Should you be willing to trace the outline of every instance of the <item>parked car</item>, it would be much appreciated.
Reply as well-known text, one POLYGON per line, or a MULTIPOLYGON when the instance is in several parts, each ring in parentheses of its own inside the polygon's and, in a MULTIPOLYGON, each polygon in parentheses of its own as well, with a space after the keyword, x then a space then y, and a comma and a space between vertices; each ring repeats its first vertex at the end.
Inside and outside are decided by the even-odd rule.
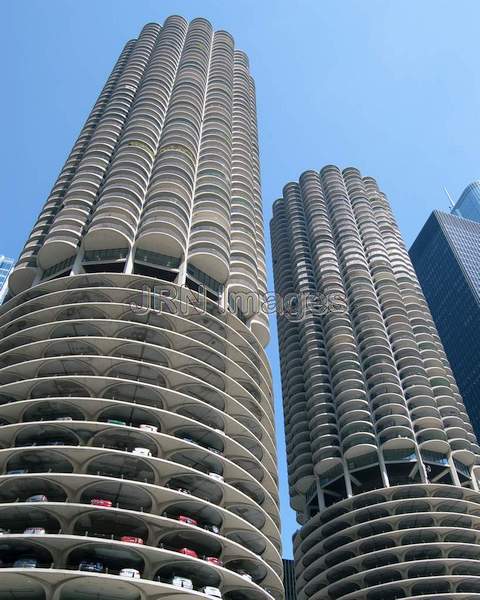
POLYGON ((104 569, 104 564, 98 561, 89 561, 85 560, 80 562, 78 568, 80 571, 84 571, 98 573, 103 573, 104 569))
POLYGON ((120 425, 126 425, 128 424, 124 421, 119 419, 107 419, 107 421, 105 421, 109 424, 120 425))
POLYGON ((137 569, 129 568, 124 568, 120 570, 119 575, 122 577, 138 579, 141 577, 140 573, 137 569))
POLYGON ((45 528, 39 527, 29 527, 25 529, 23 533, 25 534, 34 535, 42 535, 46 533, 46 532, 45 528))
POLYGON ((151 457, 152 455, 151 451, 147 448, 139 447, 137 447, 132 450, 133 455, 134 454, 144 456, 151 457))
POLYGON ((122 536, 120 539, 121 542, 137 544, 143 545, 144 543, 143 539, 139 537, 129 536, 122 536))
POLYGON ((3 535, 7 535, 9 532, 9 530, 2 528, 0 528, 0 536, 3 535))
POLYGON ((201 589, 201 593, 202 592, 209 597, 214 598, 222 598, 222 595, 220 589, 216 587, 210 586, 206 586, 201 589))
POLYGON ((185 547, 180 549, 179 548, 178 552, 184 555, 191 557, 198 558, 198 555, 196 551, 192 549, 185 547))
POLYGON ((183 577, 175 576, 174 576, 171 581, 172 585, 182 588, 190 590, 193 590, 193 583, 191 579, 183 577))
POLYGON ((220 533, 220 527, 219 527, 216 525, 211 524, 207 524, 203 526, 203 530, 204 529, 213 533, 218 534, 220 533))
POLYGON ((113 503, 109 500, 100 498, 93 498, 90 500, 90 504, 95 506, 108 507, 112 507, 113 503))
POLYGON ((39 563, 37 559, 28 557, 24 557, 24 558, 17 559, 13 564, 14 569, 15 568, 35 568, 39 566, 39 563))
POLYGON ((250 582, 253 582, 253 577, 248 573, 242 570, 238 570, 237 572, 241 577, 250 582))
POLYGON ((73 418, 69 416, 62 416, 54 419, 55 421, 59 421, 63 422, 73 421, 73 418))
POLYGON ((153 425, 145 424, 140 424, 139 427, 142 430, 152 432, 158 432, 158 427, 153 425))
POLYGON ((221 475, 213 472, 209 472, 209 476, 214 479, 218 481, 224 482, 224 477, 221 475))
POLYGON ((29 472, 28 469, 23 469, 19 468, 21 469, 12 469, 7 471, 6 474, 9 475, 26 474, 29 472))
POLYGON ((180 515, 177 517, 178 521, 191 525, 198 526, 198 522, 194 519, 190 517, 184 515, 180 515))
POLYGON ((211 556, 206 556, 205 559, 206 562, 219 566, 223 566, 223 562, 217 557, 211 556))
POLYGON ((33 495, 27 498, 26 498, 25 502, 48 502, 48 499, 46 495, 40 494, 36 494, 38 495, 33 495))

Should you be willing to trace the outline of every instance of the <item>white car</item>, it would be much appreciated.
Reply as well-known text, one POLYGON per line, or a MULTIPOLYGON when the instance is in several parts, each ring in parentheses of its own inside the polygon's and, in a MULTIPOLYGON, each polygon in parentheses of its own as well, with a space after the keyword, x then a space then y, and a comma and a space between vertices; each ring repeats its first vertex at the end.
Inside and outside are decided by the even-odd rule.
POLYGON ((36 494, 26 498, 25 502, 48 502, 48 498, 46 495, 42 494, 36 494))
POLYGON ((35 535, 42 535, 46 533, 46 531, 44 528, 38 527, 29 527, 24 530, 24 534, 35 535))
POLYGON ((74 421, 73 420, 73 418, 69 416, 62 416, 64 417, 59 417, 55 418, 55 421, 66 422, 74 421))
POLYGON ((172 585, 182 588, 190 590, 193 590, 193 583, 191 579, 183 577, 178 576, 174 576, 172 579, 172 585))
POLYGON ((140 576, 140 572, 136 569, 130 568, 125 568, 120 570, 119 574, 121 577, 138 579, 142 576, 140 576))
POLYGON ((212 478, 218 481, 224 482, 224 477, 221 475, 210 471, 209 476, 212 478))
POLYGON ((209 597, 213 598, 217 598, 221 599, 222 595, 220 589, 216 587, 210 586, 206 586, 201 589, 203 593, 209 597))
POLYGON ((152 455, 151 451, 147 448, 139 447, 137 447, 133 449, 132 453, 138 455, 144 456, 151 457, 152 455))
POLYGON ((146 431, 153 432, 158 432, 158 427, 153 425, 145 424, 140 424, 139 427, 139 429, 146 431))
POLYGON ((250 582, 253 582, 253 577, 249 574, 243 571, 238 571, 238 573, 241 577, 250 582))

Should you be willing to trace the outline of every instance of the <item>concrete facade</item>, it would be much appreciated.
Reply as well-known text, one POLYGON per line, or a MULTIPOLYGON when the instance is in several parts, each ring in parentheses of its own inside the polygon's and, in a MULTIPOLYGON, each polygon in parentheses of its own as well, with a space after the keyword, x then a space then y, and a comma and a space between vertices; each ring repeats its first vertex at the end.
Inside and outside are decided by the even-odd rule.
POLYGON ((232 37, 199 18, 189 23, 174 15, 162 25, 149 24, 123 50, 63 168, 11 275, 11 298, 0 310, 0 413, 2 421, 0 458, 1 596, 13 600, 148 600, 221 597, 227 600, 283 600, 278 490, 271 374, 264 349, 269 337, 267 316, 232 305, 232 296, 264 293, 266 286, 254 85, 245 53, 235 49, 232 37))
POLYGON ((297 298, 294 310, 278 318, 278 328, 291 502, 301 527, 293 540, 298 600, 392 600, 400 598, 473 598, 480 593, 480 567, 479 532, 480 498, 477 468, 479 448, 443 348, 386 197, 372 178, 362 176, 357 169, 326 166, 319 172, 309 171, 285 186, 282 197, 274 203, 271 230, 276 293, 297 298))

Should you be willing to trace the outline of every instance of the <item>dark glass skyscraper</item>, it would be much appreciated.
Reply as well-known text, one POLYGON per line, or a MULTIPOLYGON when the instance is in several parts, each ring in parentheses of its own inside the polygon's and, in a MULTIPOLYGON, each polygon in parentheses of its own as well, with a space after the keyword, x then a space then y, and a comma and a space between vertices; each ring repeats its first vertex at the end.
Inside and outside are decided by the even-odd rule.
POLYGON ((474 181, 468 185, 462 193, 459 199, 452 210, 452 214, 468 219, 480 222, 480 181, 474 181))
POLYGON ((458 385, 477 434, 480 432, 480 223, 438 211, 433 211, 411 248, 410 255, 418 277, 452 367, 458 385))
POLYGON ((283 559, 284 579, 285 596, 285 600, 296 600, 295 581, 295 576, 294 561, 290 559, 283 559))

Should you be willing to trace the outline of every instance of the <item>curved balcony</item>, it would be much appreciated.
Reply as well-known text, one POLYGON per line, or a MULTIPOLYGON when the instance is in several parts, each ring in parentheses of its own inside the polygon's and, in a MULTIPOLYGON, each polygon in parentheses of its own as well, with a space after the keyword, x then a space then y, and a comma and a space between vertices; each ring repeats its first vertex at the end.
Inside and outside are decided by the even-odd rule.
MULTIPOLYGON (((137 276, 93 274, 46 282, 15 298, 2 308, 0 327, 4 333, 0 349, 0 395, 4 417, 0 432, 0 528, 5 529, 2 545, 2 579, 10 573, 21 574, 24 565, 31 564, 32 591, 38 581, 46 596, 65 585, 66 599, 74 593, 103 593, 103 583, 86 583, 106 580, 121 598, 167 598, 179 592, 177 581, 189 581, 185 596, 208 597, 208 586, 219 589, 222 597, 234 600, 281 598, 281 558, 279 553, 278 500, 272 418, 271 377, 262 351, 249 329, 231 314, 199 314, 186 307, 179 311, 135 312, 131 305, 148 280, 137 276)), ((176 299, 174 305, 182 309, 182 299, 176 299)))
POLYGON ((175 217, 175 212, 166 206, 161 209, 151 210, 140 222, 135 246, 140 249, 155 252, 161 247, 163 254, 179 258, 184 254, 187 235, 185 229, 185 223, 182 216, 175 217))
POLYGON ((229 275, 229 252, 228 231, 215 224, 198 222, 192 224, 190 242, 188 254, 188 260, 196 267, 220 283, 225 283, 229 275))
POLYGON ((480 576, 480 553, 476 548, 480 501, 480 493, 470 490, 435 484, 428 485, 404 486, 372 491, 336 504, 310 520, 295 541, 295 555, 298 562, 297 587, 302 597, 320 599, 333 597, 351 600, 361 597, 366 600, 400 597, 388 595, 391 589, 401 589, 404 598, 425 597, 448 589, 457 598, 456 592, 474 591, 473 578, 480 576))

